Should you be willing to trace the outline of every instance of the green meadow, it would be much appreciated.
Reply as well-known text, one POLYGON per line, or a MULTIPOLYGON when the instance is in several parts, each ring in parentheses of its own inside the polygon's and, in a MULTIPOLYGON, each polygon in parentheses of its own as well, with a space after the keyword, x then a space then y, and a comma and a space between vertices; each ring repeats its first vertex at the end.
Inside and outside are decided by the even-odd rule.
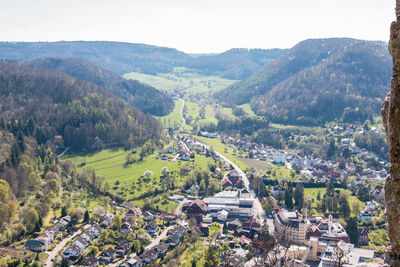
POLYGON ((175 67, 172 73, 166 73, 154 75, 150 75, 134 72, 125 74, 123 77, 127 79, 134 79, 139 81, 153 86, 159 89, 170 91, 173 90, 183 90, 189 93, 197 93, 216 92, 223 89, 232 84, 236 82, 236 80, 232 80, 221 78, 217 76, 209 76, 197 73, 189 69, 182 67, 175 67))

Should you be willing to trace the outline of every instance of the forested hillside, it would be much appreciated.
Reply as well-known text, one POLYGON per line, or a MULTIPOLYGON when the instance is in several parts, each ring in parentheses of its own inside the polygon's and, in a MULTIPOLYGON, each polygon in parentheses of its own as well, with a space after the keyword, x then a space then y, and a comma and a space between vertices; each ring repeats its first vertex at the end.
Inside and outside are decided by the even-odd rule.
POLYGON ((127 147, 144 144, 148 139, 156 141, 160 138, 161 130, 160 124, 149 115, 145 115, 139 110, 126 104, 103 88, 83 80, 75 78, 58 71, 40 68, 36 66, 2 62, 0 66, 0 100, 1 106, 0 115, 2 128, 10 132, 15 136, 32 136, 37 143, 42 144, 55 141, 62 142, 64 146, 79 150, 91 150, 104 144, 112 143, 127 147))
POLYGON ((194 58, 190 60, 186 63, 186 67, 195 69, 204 74, 209 75, 219 75, 225 78, 237 80, 243 79, 248 77, 255 73, 263 67, 268 65, 275 59, 286 51, 285 49, 232 49, 223 53, 214 55, 206 55, 194 58))
POLYGON ((149 85, 143 84, 135 80, 127 80, 107 70, 101 68, 85 60, 78 58, 45 58, 27 61, 38 66, 47 68, 56 69, 74 77, 82 79, 96 84, 105 88, 126 101, 130 104, 142 110, 143 112, 158 116, 168 115, 174 108, 174 100, 166 94, 149 85))
POLYGON ((118 74, 122 74, 132 72, 139 72, 149 74, 155 74, 161 72, 171 72, 174 66, 183 64, 190 56, 175 49, 148 45, 117 42, 97 41, 64 41, 60 42, 0 42, 0 58, 7 59, 26 60, 31 59, 53 57, 61 57, 65 58, 74 57, 79 57, 89 61, 99 66, 118 74))
POLYGON ((380 107, 389 85, 392 63, 385 43, 377 42, 335 38, 330 39, 306 40, 295 46, 264 69, 248 79, 239 82, 218 93, 217 97, 226 104, 241 104, 247 102, 251 102, 252 109, 259 115, 267 116, 271 121, 298 124, 319 124, 326 121, 338 119, 346 122, 363 121, 379 113, 380 107))
POLYGON ((0 226, 0 244, 6 244, 18 240, 28 234, 39 232, 45 219, 52 211, 60 209, 63 203, 60 198, 61 185, 65 185, 62 179, 69 178, 68 186, 77 190, 90 188, 92 193, 100 193, 103 180, 92 171, 78 173, 70 163, 57 161, 57 154, 68 148, 76 152, 91 152, 106 147, 119 147, 130 148, 144 145, 160 145, 163 141, 161 125, 156 119, 129 105, 103 88, 93 83, 72 77, 57 70, 41 68, 35 65, 0 62, 0 226))
POLYGON ((28 60, 53 57, 62 58, 66 58, 77 57, 82 58, 96 65, 120 75, 126 73, 135 72, 154 75, 161 73, 171 73, 175 67, 186 67, 203 74, 221 76, 231 79, 242 79, 248 77, 267 65, 286 50, 281 49, 232 49, 220 54, 190 55, 172 48, 160 47, 142 44, 134 44, 130 43, 98 41, 94 42, 82 41, 76 41, 72 42, 0 42, 0 58, 4 59, 21 60, 28 60))

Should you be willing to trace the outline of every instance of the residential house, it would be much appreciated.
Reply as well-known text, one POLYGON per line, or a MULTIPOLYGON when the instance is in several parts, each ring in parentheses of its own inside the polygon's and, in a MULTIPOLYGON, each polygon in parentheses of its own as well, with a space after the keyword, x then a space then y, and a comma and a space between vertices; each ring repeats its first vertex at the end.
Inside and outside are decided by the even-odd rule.
POLYGON ((87 240, 89 242, 94 240, 95 239, 95 235, 89 230, 85 230, 87 231, 83 232, 81 236, 87 240))
POLYGON ((66 249, 62 255, 63 258, 74 259, 78 258, 81 253, 81 248, 78 246, 74 244, 71 245, 71 246, 66 249))
POLYGON ((111 212, 107 212, 103 214, 102 214, 100 218, 99 222, 101 226, 105 226, 106 227, 112 225, 114 217, 114 213, 113 215, 111 212))
POLYGON ((162 255, 166 254, 169 248, 168 244, 167 244, 164 242, 160 242, 159 244, 154 247, 154 248, 158 253, 162 255))
POLYGON ((46 240, 42 240, 38 239, 39 240, 32 239, 25 241, 25 248, 32 251, 37 252, 39 252, 46 251, 48 244, 46 240))
POLYGON ((120 231, 125 234, 127 235, 132 232, 132 229, 130 223, 129 223, 125 221, 125 222, 122 223, 120 231))
POLYGON ((148 211, 144 211, 142 214, 142 216, 143 216, 145 220, 150 221, 154 220, 154 215, 148 211))
POLYGON ((199 228, 201 236, 205 237, 209 236, 209 226, 204 224, 202 224, 197 228, 199 228))
POLYGON ((190 216, 196 214, 203 214, 207 212, 207 205, 203 200, 197 199, 193 201, 189 204, 189 205, 186 211, 186 213, 190 216))
POLYGON ((155 236, 158 232, 158 225, 156 223, 152 222, 151 222, 145 226, 144 229, 144 230, 152 236, 155 236))
POLYGON ((54 235, 49 233, 43 232, 43 233, 39 235, 37 239, 39 240, 43 240, 48 244, 52 243, 54 236, 54 235))
POLYGON ((89 231, 93 234, 96 239, 101 233, 102 233, 103 229, 100 225, 96 223, 97 224, 93 224, 88 230, 89 231))
POLYGON ((136 212, 132 209, 130 209, 126 212, 125 217, 129 218, 127 217, 136 217, 136 212))
POLYGON ((90 267, 97 267, 99 264, 97 259, 93 256, 87 256, 80 264, 81 266, 90 267))
POLYGON ((88 247, 89 243, 89 241, 85 238, 82 236, 80 236, 72 243, 82 249, 86 249, 88 247))
POLYGON ((124 240, 120 242, 114 248, 116 252, 119 257, 122 257, 127 254, 130 250, 130 246, 128 241, 124 240))
POLYGON ((128 257, 128 258, 124 266, 122 267, 140 267, 144 266, 142 265, 142 261, 139 256, 136 256, 132 257, 128 257))
POLYGON ((60 230, 64 230, 68 228, 72 223, 72 219, 71 216, 67 215, 67 216, 62 217, 57 224, 58 225, 59 225, 60 230))
POLYGON ((178 235, 172 234, 168 236, 166 242, 170 247, 174 247, 178 245, 180 241, 180 237, 178 235))
POLYGON ((358 219, 359 222, 365 222, 367 223, 372 221, 372 218, 373 216, 371 212, 367 210, 364 210, 360 212, 358 219))
POLYGON ((108 264, 113 261, 116 257, 116 251, 111 247, 109 247, 109 248, 100 254, 99 259, 100 263, 104 264, 108 264))
POLYGON ((156 250, 155 249, 151 249, 143 253, 140 257, 142 261, 148 264, 157 260, 158 256, 158 254, 156 250))

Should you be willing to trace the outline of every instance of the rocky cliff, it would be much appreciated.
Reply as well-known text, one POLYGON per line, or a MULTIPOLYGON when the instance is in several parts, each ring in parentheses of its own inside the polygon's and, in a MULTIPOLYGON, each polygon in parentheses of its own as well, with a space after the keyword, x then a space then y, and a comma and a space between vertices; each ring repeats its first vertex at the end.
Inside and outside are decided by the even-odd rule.
POLYGON ((382 115, 385 129, 386 129, 387 140, 389 144, 389 156, 391 164, 390 174, 387 178, 385 188, 386 214, 388 222, 388 232, 392 245, 388 252, 390 266, 400 266, 400 0, 396 0, 396 21, 392 22, 390 32, 389 51, 392 57, 393 65, 391 84, 390 91, 384 102, 382 110, 382 115))

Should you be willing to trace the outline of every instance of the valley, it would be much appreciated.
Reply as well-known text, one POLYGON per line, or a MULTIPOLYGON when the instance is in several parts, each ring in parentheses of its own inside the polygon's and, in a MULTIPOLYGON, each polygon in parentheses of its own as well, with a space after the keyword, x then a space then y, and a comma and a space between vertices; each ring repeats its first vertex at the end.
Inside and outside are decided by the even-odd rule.
POLYGON ((389 242, 385 228, 386 224, 383 186, 390 167, 384 129, 378 114, 388 82, 389 57, 382 43, 335 38, 305 41, 288 50, 249 50, 233 49, 217 55, 191 56, 177 50, 136 44, 76 42, 69 43, 72 55, 85 51, 84 59, 56 58, 65 54, 59 43, 39 44, 31 52, 30 43, 25 43, 14 49, 0 42, 1 55, 28 55, 15 62, 0 62, 0 95, 2 112, 0 116, 0 155, 1 245, 18 255, 25 251, 34 251, 37 256, 0 256, 0 264, 42 264, 49 266, 89 265, 93 262, 107 266, 216 266, 234 261, 253 266, 258 261, 267 262, 268 253, 277 255, 297 249, 311 251, 301 256, 285 255, 284 262, 310 264, 326 259, 329 249, 338 244, 350 247, 351 256, 364 251, 372 262, 379 262, 389 242), (32 59, 46 52, 55 58, 32 59), (319 257, 311 253, 312 246, 318 246, 319 257), (375 70, 368 57, 379 63, 375 70), (120 56, 111 53, 117 45, 120 56))

